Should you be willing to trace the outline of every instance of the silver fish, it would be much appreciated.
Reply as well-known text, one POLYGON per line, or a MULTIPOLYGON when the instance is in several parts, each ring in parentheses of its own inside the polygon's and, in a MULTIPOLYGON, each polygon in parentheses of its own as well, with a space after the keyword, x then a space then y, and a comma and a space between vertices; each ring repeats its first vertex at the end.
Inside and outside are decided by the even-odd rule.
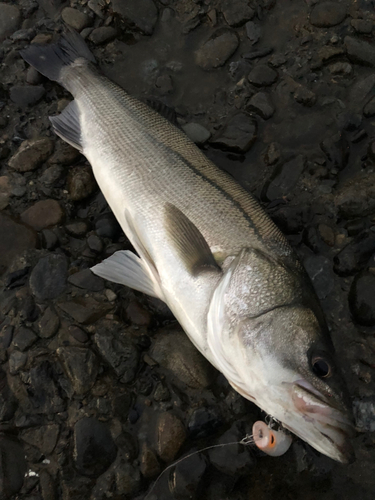
POLYGON ((50 118, 55 133, 80 150, 91 163, 96 180, 118 221, 139 255, 122 250, 91 269, 97 275, 159 298, 167 304, 193 343, 212 364, 223 373, 234 388, 319 451, 340 462, 349 462, 354 454, 349 439, 353 432, 351 412, 345 385, 334 361, 334 351, 320 306, 305 271, 283 235, 251 195, 207 158, 184 133, 145 104, 131 96, 99 73, 93 56, 79 35, 71 31, 61 37, 57 44, 46 46, 32 45, 20 53, 23 58, 45 76, 58 82, 74 95, 74 99, 60 115, 50 118))

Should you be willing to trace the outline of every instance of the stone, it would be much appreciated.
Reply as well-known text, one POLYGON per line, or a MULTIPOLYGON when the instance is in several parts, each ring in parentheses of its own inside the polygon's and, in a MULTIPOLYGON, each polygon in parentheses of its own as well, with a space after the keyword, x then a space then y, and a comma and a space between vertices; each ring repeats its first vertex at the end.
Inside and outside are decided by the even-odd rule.
POLYGON ((365 268, 370 258, 375 253, 375 233, 368 231, 364 231, 357 236, 334 257, 334 271, 341 276, 347 276, 352 275, 365 268))
POLYGON ((239 41, 237 33, 229 29, 225 29, 221 28, 214 33, 195 53, 195 60, 197 64, 205 70, 210 70, 224 65, 227 60, 231 57, 236 50, 239 44, 239 41))
POLYGON ((43 500, 55 500, 57 499, 56 494, 56 487, 54 479, 51 476, 46 470, 41 470, 39 474, 39 480, 40 488, 43 500))
POLYGON ((61 16, 64 22, 79 32, 92 24, 92 18, 86 14, 74 8, 69 7, 65 7, 61 12, 61 16))
POLYGON ((147 35, 152 35, 156 23, 158 18, 158 11, 153 0, 137 0, 137 2, 124 2, 121 0, 112 0, 112 9, 114 13, 119 15, 122 19, 138 29, 147 35))
POLYGON ((66 285, 68 264, 67 259, 64 254, 49 254, 46 256, 41 258, 31 272, 29 284, 31 292, 36 298, 36 299, 41 301, 54 299, 64 292, 66 285))
POLYGON ((375 212, 375 173, 369 173, 367 172, 358 174, 352 177, 342 185, 340 189, 336 192, 335 199, 335 205, 339 210, 341 215, 346 218, 363 217, 371 214, 375 212))
POLYGON ((104 238, 108 238, 114 240, 119 236, 122 230, 120 226, 112 212, 108 213, 105 213, 96 218, 95 227, 96 233, 98 237, 104 238))
POLYGON ((238 0, 231 0, 230 2, 222 1, 221 4, 221 10, 224 16, 226 22, 231 26, 236 27, 241 26, 254 17, 255 12, 251 6, 250 6, 248 1, 238 0))
POLYGON ((58 388, 55 381, 60 380, 62 376, 56 372, 56 359, 52 362, 48 360, 44 360, 37 364, 36 365, 34 359, 34 366, 30 369, 28 381, 28 398, 34 413, 48 415, 63 412, 65 409, 65 404, 60 394, 62 388, 58 388))
POLYGON ((161 469, 156 455, 153 450, 147 447, 146 443, 143 443, 141 452, 140 461, 141 462, 140 466, 140 470, 142 474, 145 478, 151 478, 156 476, 160 473, 161 469))
POLYGON ((21 19, 20 9, 15 5, 10 4, 1 2, 0 5, 0 42, 1 42, 10 35, 18 29, 21 19))
POLYGON ((91 167, 87 166, 81 166, 73 168, 69 173, 68 178, 68 189, 71 200, 75 201, 79 201, 88 197, 94 193, 97 189, 97 185, 93 175, 91 167))
POLYGON ((59 304, 59 308, 71 316, 76 322, 83 324, 90 324, 95 322, 99 319, 104 316, 112 309, 112 305, 104 303, 101 303, 90 297, 79 297, 71 301, 63 302, 59 304))
POLYGON ((257 64, 249 74, 248 77, 249 82, 258 87, 269 86, 273 84, 278 78, 278 74, 275 70, 264 64, 257 64))
POLYGON ((12 375, 16 375, 25 365, 28 359, 28 354, 23 352, 17 351, 15 350, 10 354, 9 359, 9 373, 12 375))
POLYGON ((199 439, 206 438, 215 434, 219 428, 223 425, 223 420, 219 412, 216 408, 212 407, 201 407, 194 410, 191 414, 187 425, 190 439, 199 439))
POLYGON ((158 90, 161 95, 167 95, 173 93, 174 89, 173 82, 171 75, 164 74, 157 77, 155 84, 155 86, 158 90))
POLYGON ((90 269, 85 269, 69 276, 68 282, 79 288, 85 289, 91 291, 96 292, 100 291, 104 289, 104 281, 99 277, 93 274, 90 269))
POLYGON ((215 147, 241 154, 246 153, 254 143, 257 137, 257 122, 248 114, 243 112, 239 112, 231 118, 210 142, 215 147))
POLYGON ((261 36, 262 32, 261 26, 259 24, 255 23, 252 21, 248 21, 245 26, 247 36, 254 46, 259 40, 261 36))
POLYGON ((267 166, 268 165, 274 165, 280 158, 281 154, 280 147, 277 143, 273 142, 269 146, 265 155, 264 160, 267 166))
POLYGON ((20 434, 20 438, 25 442, 39 449, 42 454, 47 456, 51 454, 55 448, 60 430, 59 425, 55 424, 48 425, 44 425, 36 429, 29 429, 23 430, 20 434))
POLYGON ((101 0, 89 0, 88 4, 87 4, 90 9, 101 19, 104 19, 105 17, 104 10, 105 12, 105 5, 102 4, 101 0))
POLYGON ((360 19, 352 19, 351 22, 352 27, 354 28, 356 32, 364 34, 369 34, 372 32, 373 26, 373 22, 372 20, 360 19))
POLYGON ((37 202, 27 209, 21 214, 21 220, 26 224, 36 230, 39 231, 46 228, 60 224, 63 221, 64 213, 59 203, 56 200, 48 199, 37 202))
POLYGON ((349 58, 352 62, 361 64, 366 66, 375 67, 375 54, 374 45, 357 38, 346 36, 344 40, 347 49, 347 53, 349 58))
POLYGON ((98 333, 94 335, 94 340, 97 346, 99 352, 104 359, 113 369, 117 377, 119 377, 122 383, 128 383, 132 381, 137 373, 140 357, 138 349, 130 340, 123 336, 111 333, 98 333))
POLYGON ((109 42, 115 39, 117 35, 117 30, 114 28, 110 26, 103 26, 101 27, 95 28, 90 34, 88 37, 90 41, 96 45, 101 45, 109 42))
POLYGON ((88 392, 94 386, 98 373, 98 361, 94 353, 89 348, 73 347, 59 347, 56 352, 61 361, 65 371, 72 384, 75 394, 82 395, 88 392))
POLYGON ((44 78, 34 67, 30 66, 29 67, 26 74, 26 82, 30 84, 31 85, 37 85, 42 83, 44 78))
POLYGON ((24 109, 28 106, 34 105, 40 101, 45 94, 45 90, 43 86, 39 85, 14 85, 10 90, 10 98, 19 108, 24 109))
POLYGON ((150 312, 146 309, 137 301, 133 299, 129 304, 126 309, 126 315, 130 322, 135 325, 148 327, 150 325, 152 318, 150 312))
POLYGON ((316 97, 315 93, 310 90, 306 87, 302 85, 298 85, 293 94, 295 100, 302 105, 310 107, 314 105, 316 101, 316 97))
POLYGON ((311 255, 304 259, 303 264, 313 284, 315 290, 320 300, 324 299, 331 294, 334 288, 334 275, 331 260, 322 255, 311 255))
POLYGON ((197 123, 191 122, 186 124, 181 127, 189 138, 195 143, 199 145, 203 144, 211 137, 211 133, 203 126, 197 123))
POLYGON ((100 254, 103 250, 103 246, 104 246, 102 241, 97 235, 93 234, 92 234, 88 236, 87 240, 87 244, 89 248, 89 249, 98 254, 100 254))
POLYGON ((54 144, 52 140, 46 137, 42 137, 37 139, 23 141, 19 149, 13 157, 9 161, 9 166, 19 172, 26 172, 34 170, 44 163, 53 152, 54 144))
POLYGON ((150 356, 163 367, 171 371, 174 376, 191 388, 199 389, 207 387, 213 382, 216 372, 212 366, 198 351, 183 332, 177 329, 166 329, 159 332, 150 351, 150 356))
POLYGON ((48 159, 48 163, 52 165, 56 164, 64 166, 68 165, 69 167, 73 163, 80 157, 81 153, 77 149, 73 147, 69 144, 61 140, 58 140, 55 145, 55 149, 53 155, 48 159))
POLYGON ((375 326, 375 304, 374 300, 375 294, 375 268, 370 268, 356 275, 352 283, 349 294, 349 304, 350 310, 355 321, 359 324, 365 326, 375 326))
POLYGON ((65 228, 68 234, 72 236, 77 238, 81 238, 85 236, 89 229, 89 226, 87 222, 83 220, 75 220, 65 225, 65 228))
POLYGON ((156 424, 156 450, 158 455, 164 462, 169 463, 173 461, 186 440, 186 430, 181 420, 174 414, 170 412, 164 412, 158 416, 156 424))
POLYGON ((58 165, 53 165, 45 170, 41 176, 40 175, 39 181, 43 184, 47 186, 54 186, 52 187, 59 185, 61 180, 65 174, 65 170, 62 166, 58 165))
POLYGON ((353 402, 353 412, 356 424, 357 429, 361 432, 367 433, 371 433, 375 432, 375 417, 374 419, 375 411, 375 401, 373 398, 369 398, 365 401, 356 399, 353 402))
POLYGON ((175 465, 173 477, 173 484, 170 482, 170 490, 174 498, 199 498, 202 484, 205 482, 205 472, 208 467, 207 462, 202 454, 198 454, 191 456, 187 456, 190 454, 181 455, 181 460, 175 465))
POLYGON ((346 62, 338 62, 331 64, 327 67, 332 74, 337 75, 349 76, 353 73, 353 68, 351 64, 346 62))
POLYGON ((335 26, 341 23, 346 17, 347 12, 345 4, 331 1, 324 1, 313 7, 310 16, 310 22, 313 26, 320 27, 330 27, 335 26))
POLYGON ((79 473, 85 476, 92 477, 97 477, 107 470, 109 466, 113 463, 116 458, 117 452, 117 448, 113 440, 110 432, 107 426, 94 418, 84 417, 77 422, 74 427, 74 455, 75 465, 79 473))
POLYGON ((372 97, 363 108, 363 112, 364 116, 368 118, 371 117, 375 116, 375 97, 372 97))
POLYGON ((69 330, 70 335, 76 340, 81 343, 86 343, 89 339, 89 337, 87 333, 82 329, 75 325, 70 325, 69 330))
POLYGON ((37 245, 37 235, 33 230, 23 225, 16 222, 11 218, 3 214, 0 214, 0 275, 4 273, 6 269, 10 266, 14 259, 22 255, 27 250, 35 248, 37 245))
POLYGON ((270 201, 281 198, 288 195, 293 189, 297 183, 301 175, 305 169, 306 161, 304 155, 299 155, 277 166, 270 180, 264 189, 266 198, 270 201))
MULTIPOLYGON (((27 464, 23 448, 18 441, 12 438, 1 434, 0 439, 0 497, 5 500, 10 499, 13 495, 17 494, 22 487, 27 469, 27 464)), ((0 5, 0 20, 2 14, 1 3, 0 5)), ((0 25, 0 34, 1 32, 1 23, 0 25)))
POLYGON ((60 319, 56 313, 51 307, 47 307, 38 323, 39 330, 38 335, 42 338, 50 338, 54 336, 57 332, 60 325, 60 319))
POLYGON ((12 344, 14 346, 21 351, 24 351, 28 349, 37 341, 38 337, 31 329, 21 326, 17 331, 13 339, 12 344))
POLYGON ((349 154, 349 145, 343 134, 338 133, 334 135, 325 139, 321 142, 320 146, 322 150, 325 154, 327 158, 332 164, 333 167, 341 171, 347 165, 349 154))
POLYGON ((318 229, 321 238, 324 242, 325 243, 330 246, 333 247, 335 243, 335 233, 333 229, 329 226, 325 224, 319 224, 318 229))
POLYGON ((264 119, 266 120, 272 117, 275 111, 275 109, 268 94, 263 92, 259 92, 252 96, 247 107, 248 111, 254 111, 258 114, 264 119))

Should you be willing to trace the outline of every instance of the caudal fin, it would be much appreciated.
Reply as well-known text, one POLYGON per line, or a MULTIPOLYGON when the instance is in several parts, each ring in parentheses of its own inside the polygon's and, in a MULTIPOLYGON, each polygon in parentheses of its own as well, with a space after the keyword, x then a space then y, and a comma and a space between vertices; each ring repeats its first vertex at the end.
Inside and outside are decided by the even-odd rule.
POLYGON ((95 62, 95 58, 80 35, 72 30, 61 35, 60 39, 55 43, 47 45, 32 45, 19 52, 24 60, 42 74, 51 80, 56 81, 61 83, 61 72, 63 68, 70 65, 79 58, 83 58, 91 62, 95 62))

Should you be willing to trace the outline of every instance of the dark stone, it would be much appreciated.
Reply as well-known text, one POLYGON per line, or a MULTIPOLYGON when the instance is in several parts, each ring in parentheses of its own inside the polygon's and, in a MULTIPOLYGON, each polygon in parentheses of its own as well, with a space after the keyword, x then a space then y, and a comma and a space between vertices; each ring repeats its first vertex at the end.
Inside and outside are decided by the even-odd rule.
POLYGON ((27 107, 35 104, 41 100, 45 93, 45 90, 43 86, 27 85, 23 86, 19 85, 11 87, 10 92, 10 98, 19 108, 23 109, 27 107))
POLYGON ((156 450, 160 458, 167 463, 173 461, 186 440, 186 431, 181 419, 171 412, 164 412, 158 416, 156 424, 156 450))
POLYGON ((59 306, 63 311, 70 315, 73 319, 79 323, 84 324, 89 324, 93 323, 99 319, 104 316, 112 309, 112 305, 105 303, 101 303, 90 297, 79 297, 71 301, 60 303, 59 306))
POLYGON ((106 471, 116 458, 117 453, 117 449, 110 432, 107 426, 93 418, 84 417, 75 424, 74 429, 74 456, 76 467, 79 473, 85 476, 92 477, 97 477, 101 474, 106 471))
POLYGON ((369 231, 365 231, 355 238, 338 253, 334 258, 334 271, 341 276, 346 276, 351 275, 365 268, 370 258, 375 251, 375 234, 369 231))
POLYGON ((346 17, 346 5, 336 2, 330 1, 326 1, 320 3, 313 8, 310 17, 310 21, 312 25, 319 27, 329 27, 337 25, 341 23, 346 17))
POLYGON ((375 67, 375 53, 374 46, 369 43, 354 37, 346 36, 344 40, 347 49, 347 53, 350 60, 356 63, 362 64, 366 66, 375 67))
POLYGON ((314 105, 316 101, 316 97, 315 93, 310 90, 306 87, 302 85, 298 85, 295 90, 293 94, 295 100, 299 103, 305 106, 310 107, 314 105))
POLYGON ((30 66, 27 71, 26 76, 26 82, 32 85, 37 85, 42 83, 44 79, 44 78, 34 67, 30 66))
POLYGON ((94 193, 97 189, 97 185, 93 175, 91 167, 85 166, 74 167, 69 173, 68 178, 68 189, 70 197, 73 201, 79 201, 88 197, 94 193))
POLYGON ((49 361, 45 360, 32 368, 29 373, 29 381, 27 389, 29 400, 35 413, 40 414, 51 414, 63 412, 65 409, 65 404, 60 395, 60 391, 55 382, 55 381, 62 377, 55 371, 56 366, 49 361))
POLYGON ((103 243, 101 239, 96 235, 95 234, 91 234, 87 239, 87 242, 89 249, 98 254, 100 254, 103 250, 103 243))
POLYGON ((52 165, 56 164, 60 166, 70 166, 80 157, 81 153, 77 149, 73 147, 69 144, 61 140, 58 140, 55 145, 55 149, 53 155, 48 159, 48 163, 52 165))
POLYGON ((262 32, 261 26, 259 24, 252 22, 254 21, 250 21, 245 24, 246 32, 247 36, 252 43, 252 44, 256 44, 259 40, 261 36, 262 32))
POLYGON ((64 176, 65 172, 65 169, 61 166, 57 165, 53 165, 45 170, 39 179, 40 182, 48 186, 53 186, 55 187, 59 185, 61 180, 64 176))
POLYGON ((51 338, 57 331, 60 325, 60 319, 52 308, 48 307, 45 311, 43 315, 38 324, 39 328, 39 336, 43 338, 51 338))
POLYGON ((1 42, 10 35, 17 30, 18 27, 21 20, 20 10, 17 6, 6 3, 0 2, 0 42, 1 42))
POLYGON ((237 33, 229 29, 225 29, 221 28, 214 33, 195 53, 195 59, 197 64, 205 70, 210 70, 222 66, 231 56, 236 50, 239 44, 239 41, 237 33))
POLYGON ((364 34, 369 34, 372 32, 373 26, 373 22, 372 20, 362 19, 352 19, 351 21, 351 25, 352 25, 356 32, 364 34))
POLYGON ((102 238, 109 238, 112 240, 114 240, 120 235, 122 230, 113 213, 107 213, 98 217, 95 224, 95 229, 98 236, 102 238))
MULTIPOLYGON (((256 59, 267 56, 268 55, 272 53, 273 49, 270 47, 267 47, 255 50, 253 50, 249 51, 251 52, 244 53, 242 57, 247 60, 251 60, 256 59)), ((277 67, 277 64, 273 64, 274 67, 277 67)))
POLYGON ((90 33, 89 37, 88 37, 90 41, 96 45, 101 45, 109 42, 115 39, 117 35, 117 30, 114 28, 110 26, 103 26, 95 29, 90 33))
POLYGON ((85 236, 89 229, 89 224, 85 221, 77 220, 66 224, 65 227, 68 234, 74 237, 80 238, 85 236))
POLYGON ((13 338, 14 328, 12 325, 5 325, 1 328, 0 333, 0 346, 2 351, 4 352, 9 347, 11 343, 13 338))
POLYGON ((367 137, 367 132, 363 129, 361 129, 353 134, 350 139, 352 143, 357 143, 367 137))
POLYGON ((48 199, 37 202, 24 211, 21 215, 21 220, 26 224, 38 231, 60 224, 64 218, 64 212, 59 203, 53 199, 48 199))
POLYGON ((24 367, 26 363, 28 358, 28 355, 29 354, 14 350, 10 355, 9 358, 9 372, 11 375, 15 375, 24 367))
POLYGON ((131 301, 126 309, 126 315, 128 319, 131 323, 136 325, 148 327, 150 325, 152 318, 150 312, 146 309, 136 300, 131 301))
POLYGON ((297 183, 300 176, 303 172, 305 168, 305 157, 299 154, 296 158, 291 159, 276 167, 275 171, 271 179, 264 189, 266 198, 270 201, 289 195, 297 183))
POLYGON ((17 441, 5 436, 0 436, 0 496, 5 500, 10 498, 17 493, 22 487, 27 469, 27 463, 25 457, 25 453, 21 445, 17 441))
POLYGON ((303 263, 306 270, 312 282, 319 299, 324 299, 333 291, 334 287, 334 276, 332 262, 326 257, 322 255, 311 255, 305 259, 303 263))
POLYGON ((247 108, 249 111, 253 110, 258 114, 264 119, 268 119, 272 117, 275 111, 275 109, 268 94, 263 92, 259 92, 253 96, 250 100, 247 108))
POLYGON ((120 15, 124 21, 128 22, 132 26, 134 26, 147 35, 151 35, 158 18, 158 11, 153 0, 137 0, 137 2, 124 2, 121 0, 112 0, 112 8, 113 12, 120 15))
POLYGON ((320 145, 321 148, 327 157, 328 160, 332 163, 334 168, 341 170, 346 167, 349 156, 349 147, 348 143, 343 134, 339 133, 335 135, 324 140, 320 145))
POLYGON ((372 97, 367 103, 364 107, 363 112, 363 113, 367 118, 375 116, 375 97, 372 97))
POLYGON ((128 414, 132 404, 132 395, 129 393, 124 393, 114 397, 112 404, 113 406, 113 410, 116 416, 117 416, 122 420, 126 420, 128 416, 128 414))
POLYGON ((65 7, 62 11, 61 16, 64 22, 76 30, 76 31, 80 31, 85 28, 92 24, 92 18, 76 9, 69 7, 65 7))
POLYGON ((199 439, 208 437, 214 435, 217 431, 223 424, 223 421, 221 416, 217 409, 212 407, 202 407, 193 411, 190 417, 187 425, 189 433, 190 439, 199 439))
POLYGON ((192 141, 199 145, 204 143, 210 138, 211 134, 206 128, 199 124, 197 123, 191 122, 186 124, 181 127, 188 136, 192 141))
POLYGON ((207 468, 207 463, 202 453, 187 457, 186 455, 182 455, 179 462, 175 465, 173 476, 173 483, 171 483, 170 490, 174 498, 199 498, 200 488, 204 474, 207 468))
POLYGON ((0 214, 0 276, 10 265, 14 259, 22 255, 25 251, 36 247, 37 243, 37 235, 33 230, 15 222, 15 221, 6 215, 0 214))
POLYGON ((257 64, 249 74, 248 77, 249 82, 258 87, 269 86, 273 84, 277 80, 278 76, 277 72, 275 70, 264 64, 257 64))
POLYGON ((58 238, 54 231, 49 229, 43 229, 41 232, 42 247, 48 250, 52 250, 56 248, 58 244, 59 243, 58 238))
POLYGON ((95 292, 100 291, 104 289, 104 283, 103 279, 93 274, 90 269, 85 269, 83 270, 71 275, 68 279, 68 282, 80 288, 89 290, 95 292))
POLYGON ((375 173, 371 173, 365 172, 350 178, 337 192, 335 198, 335 204, 343 217, 351 218, 356 217, 363 217, 367 215, 371 215, 375 210, 375 173))
POLYGON ((166 401, 170 400, 170 393, 168 389, 164 383, 162 382, 158 382, 155 387, 153 397, 155 401, 166 401))
POLYGON ((374 299, 375 295, 375 270, 371 268, 356 275, 352 283, 349 295, 349 306, 354 319, 357 323, 366 326, 375 326, 375 303, 374 299))
POLYGON ((35 447, 40 450, 43 455, 50 455, 53 451, 56 445, 60 429, 58 424, 51 424, 49 425, 44 425, 36 429, 27 429, 23 431, 20 435, 21 439, 25 442, 35 447))
POLYGON ((223 1, 221 4, 221 10, 227 23, 231 26, 236 27, 241 26, 254 17, 255 13, 253 9, 249 4, 249 2, 241 0, 232 0, 229 2, 223 1))
POLYGON ((71 325, 69 328, 69 332, 72 337, 79 342, 84 343, 86 343, 89 339, 89 337, 87 333, 82 329, 75 325, 71 325))
POLYGON ((11 273, 9 273, 6 279, 5 286, 6 288, 11 289, 16 288, 22 286, 26 283, 30 269, 30 265, 25 267, 17 270, 11 273))
POLYGON ((280 158, 281 154, 280 147, 277 143, 274 142, 269 145, 267 152, 264 157, 264 162, 268 165, 274 165, 280 158))
POLYGON ((213 146, 224 150, 228 150, 237 153, 244 153, 248 151, 254 143, 257 137, 257 123, 251 116, 246 113, 240 112, 230 119, 229 121, 210 142, 213 146))
POLYGON ((30 277, 30 288, 33 295, 39 300, 50 300, 56 298, 65 291, 66 286, 68 263, 66 257, 61 254, 49 254, 48 256, 42 257, 32 271, 30 277))
POLYGON ((82 395, 88 392, 93 386, 96 380, 98 373, 98 362, 96 356, 90 349, 78 347, 59 347, 56 352, 62 362, 64 369, 72 384, 74 390, 77 395, 82 395))
POLYGON ((38 338, 37 336, 31 329, 21 326, 17 331, 14 337, 12 344, 16 347, 21 351, 25 351, 26 350, 34 344, 38 338))
POLYGON ((30 295, 27 295, 27 296, 23 298, 21 305, 19 309, 20 314, 20 318, 24 321, 29 322, 33 322, 38 318, 39 314, 39 310, 36 306, 34 298, 30 295))

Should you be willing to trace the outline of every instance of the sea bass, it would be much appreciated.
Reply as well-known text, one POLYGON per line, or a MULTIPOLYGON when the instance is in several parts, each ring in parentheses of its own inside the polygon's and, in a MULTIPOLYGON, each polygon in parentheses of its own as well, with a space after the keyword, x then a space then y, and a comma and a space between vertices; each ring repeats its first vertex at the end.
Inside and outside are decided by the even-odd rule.
POLYGON ((352 459, 353 451, 350 442, 353 428, 349 400, 343 380, 334 362, 334 350, 318 300, 304 269, 283 235, 252 196, 233 179, 213 165, 184 133, 158 113, 111 82, 96 69, 94 57, 78 34, 70 32, 62 35, 57 44, 45 46, 32 45, 20 53, 23 58, 49 79, 60 82, 75 98, 59 116, 51 117, 52 126, 57 135, 81 151, 91 164, 97 182, 115 216, 137 252, 120 251, 91 269, 95 274, 158 298, 167 304, 195 346, 228 380, 239 393, 253 402, 319 451, 338 461, 346 462, 352 459))

